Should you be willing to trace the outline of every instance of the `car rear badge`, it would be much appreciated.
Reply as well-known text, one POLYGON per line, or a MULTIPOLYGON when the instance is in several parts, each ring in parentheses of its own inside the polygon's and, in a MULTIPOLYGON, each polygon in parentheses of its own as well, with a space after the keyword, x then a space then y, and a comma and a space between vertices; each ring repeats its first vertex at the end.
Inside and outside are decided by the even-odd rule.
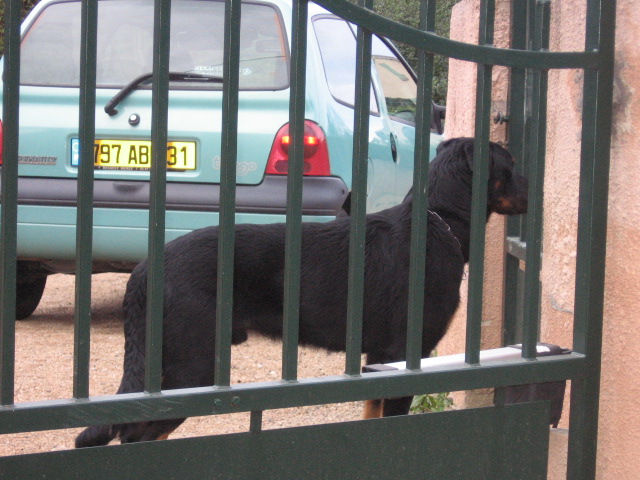
MULTIPOLYGON (((258 167, 257 163, 253 162, 249 162, 237 161, 236 174, 239 176, 245 176, 252 172, 256 171, 258 167)), ((216 155, 213 159, 214 169, 219 170, 221 169, 221 163, 222 163, 220 155, 216 155)))
POLYGON ((131 114, 128 119, 128 123, 132 126, 137 126, 140 122, 140 115, 139 115, 136 113, 132 114, 131 114))
POLYGON ((57 161, 57 156, 39 156, 23 155, 18 156, 18 164, 43 165, 55 165, 57 161))

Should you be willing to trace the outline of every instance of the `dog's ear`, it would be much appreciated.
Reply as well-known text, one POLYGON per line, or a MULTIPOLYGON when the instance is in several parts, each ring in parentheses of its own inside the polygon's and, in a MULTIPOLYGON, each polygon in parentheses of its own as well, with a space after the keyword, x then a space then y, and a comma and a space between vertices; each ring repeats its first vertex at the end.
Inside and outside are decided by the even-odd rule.
POLYGON ((473 172, 474 168, 474 149, 475 143, 473 139, 466 139, 463 145, 463 153, 466 159, 470 170, 473 172))
POLYGON ((490 142, 490 164, 493 170, 494 165, 504 165, 506 170, 510 171, 512 166, 514 162, 513 158, 510 152, 501 145, 494 142, 490 142))
POLYGON ((439 154, 445 148, 446 148, 453 143, 459 139, 452 138, 452 139, 445 140, 438 144, 436 148, 436 154, 439 154))
MULTIPOLYGON (((504 148, 500 145, 494 142, 489 142, 489 167, 492 171, 497 158, 498 159, 511 162, 511 154, 504 148)), ((464 154, 466 157, 470 170, 473 171, 474 155, 474 148, 475 144, 473 139, 469 139, 469 141, 465 142, 464 149, 464 154)))

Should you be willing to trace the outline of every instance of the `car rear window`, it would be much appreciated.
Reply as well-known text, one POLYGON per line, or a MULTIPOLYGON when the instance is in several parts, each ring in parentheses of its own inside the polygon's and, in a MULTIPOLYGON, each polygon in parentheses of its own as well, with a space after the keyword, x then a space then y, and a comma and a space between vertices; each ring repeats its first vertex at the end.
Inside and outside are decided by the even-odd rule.
MULTIPOLYGON (((121 87, 137 77, 152 71, 153 29, 153 0, 104 0, 99 2, 97 58, 97 87, 121 87)), ((24 35, 21 45, 21 84, 45 86, 78 86, 80 75, 80 1, 53 3, 43 10, 24 35)), ((170 71, 195 73, 203 75, 222 76, 223 62, 224 2, 208 0, 173 0, 172 5, 171 20, 170 71)), ((289 82, 287 41, 279 11, 271 5, 256 3, 243 3, 240 48, 240 88, 247 90, 274 90, 286 88, 289 82)), ((219 84, 193 82, 173 84, 171 88, 220 88, 219 84)))

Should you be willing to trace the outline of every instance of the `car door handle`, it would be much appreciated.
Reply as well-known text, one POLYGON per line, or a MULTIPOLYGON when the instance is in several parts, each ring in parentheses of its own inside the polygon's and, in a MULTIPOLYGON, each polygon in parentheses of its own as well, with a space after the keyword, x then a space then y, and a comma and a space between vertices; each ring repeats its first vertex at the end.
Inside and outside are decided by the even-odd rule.
POLYGON ((396 138, 395 140, 395 136, 392 132, 390 135, 390 143, 392 158, 394 162, 397 162, 397 155, 398 157, 396 138))
POLYGON ((396 162, 398 161, 398 146, 396 142, 396 136, 392 133, 393 134, 389 135, 391 147, 391 158, 393 158, 393 161, 396 162))

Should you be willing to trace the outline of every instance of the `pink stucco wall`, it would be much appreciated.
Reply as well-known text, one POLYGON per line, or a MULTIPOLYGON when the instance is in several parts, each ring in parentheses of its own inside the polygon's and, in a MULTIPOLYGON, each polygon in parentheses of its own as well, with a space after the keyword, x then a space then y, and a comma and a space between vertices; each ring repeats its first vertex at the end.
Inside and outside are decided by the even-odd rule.
POLYGON ((600 403, 600 418, 598 475, 600 479, 636 479, 640 471, 640 410, 637 403, 640 392, 640 336, 637 331, 640 320, 640 270, 638 262, 640 255, 640 168, 639 161, 640 141, 640 100, 636 91, 640 86, 640 44, 637 36, 640 29, 640 10, 634 0, 619 0, 617 11, 616 57, 616 75, 614 93, 614 111, 611 166, 607 263, 605 293, 603 370, 600 403))
MULTIPOLYGON (((637 406, 640 393, 640 336, 636 333, 640 319, 640 184, 640 105, 636 91, 640 86, 640 44, 636 38, 640 27, 640 10, 634 0, 617 0, 616 67, 606 268, 602 379, 597 479, 635 480, 640 470, 640 410, 637 406)), ((580 125, 581 121, 582 72, 570 70, 550 72, 549 84, 546 161, 541 309, 542 315, 542 340, 571 347, 574 304, 580 125)), ((486 282, 484 304, 483 347, 491 349, 499 338, 502 304, 499 292, 502 280, 502 221, 491 221, 488 230, 486 282)), ((473 131, 475 67, 467 63, 451 61, 450 72, 446 136, 470 135, 473 131)), ((551 3, 552 13, 551 50, 582 50, 584 41, 585 0, 564 0, 551 3)), ((476 42, 479 0, 463 0, 456 5, 452 19, 452 38, 469 42, 476 42)), ((439 354, 463 352, 466 302, 463 302, 451 332, 439 348, 439 354)), ((496 24, 497 46, 504 46, 508 21, 510 0, 496 0, 500 12, 496 24)), ((493 103, 496 111, 504 108, 504 76, 496 72, 493 103)), ((565 478, 561 463, 552 462, 551 478, 565 478)), ((567 441, 559 434, 550 448, 562 450, 567 441)), ((504 140, 504 132, 497 130, 492 135, 492 140, 504 140)), ((462 297, 466 299, 466 284, 462 285, 462 297)))
MULTIPOLYGON (((447 114, 445 133, 446 138, 474 135, 476 70, 474 64, 457 60, 451 59, 449 63, 449 68, 447 114)), ((477 43, 478 37, 478 30, 479 2, 463 1, 455 6, 451 21, 452 38, 469 43, 477 43)), ((464 332, 464 313, 466 313, 466 298, 467 282, 465 277, 461 290, 463 302, 458 312, 457 319, 453 324, 449 335, 441 343, 438 349, 445 353, 458 352, 464 345, 464 339, 460 339, 459 332, 464 332)), ((503 232, 502 222, 492 223, 488 230, 492 231, 496 228, 503 232)), ((499 135, 492 135, 494 140, 505 140, 504 131, 499 135)), ((489 243, 500 236, 498 233, 487 236, 489 243)), ((500 308, 495 311, 489 312, 490 316, 500 315, 500 308)), ((503 104, 502 111, 506 102, 506 92, 501 99, 503 104)), ((493 251, 492 245, 487 245, 487 251, 493 251)), ((503 251, 499 245, 499 252, 503 251)), ((495 300, 501 302, 500 297, 495 300)), ((494 80, 497 78, 494 72, 494 80)), ((489 273, 489 279, 493 276, 489 273)))
MULTIPOLYGON (((501 346, 502 322, 502 290, 505 224, 501 217, 493 216, 487 226, 484 275, 482 348, 493 348, 501 346)), ((476 69, 474 64, 453 59, 449 63, 447 114, 445 133, 446 138, 474 135, 476 69)), ((479 2, 474 0, 464 0, 455 5, 451 21, 451 38, 469 43, 478 43, 479 2)), ((464 352, 465 341, 468 277, 464 278, 461 288, 461 304, 448 334, 438 346, 438 354, 443 355, 464 352)), ((498 112, 506 113, 508 81, 508 70, 502 67, 495 67, 492 73, 493 78, 492 97, 492 115, 498 112)), ((478 405, 490 402, 492 398, 492 392, 476 392, 472 395, 454 394, 456 404, 478 405)), ((496 19, 500 22, 507 22, 510 15, 510 6, 508 2, 497 3, 496 19)), ((509 29, 496 29, 494 45, 506 48, 509 44, 509 29)), ((505 125, 493 125, 491 136, 493 141, 507 141, 505 125)))

